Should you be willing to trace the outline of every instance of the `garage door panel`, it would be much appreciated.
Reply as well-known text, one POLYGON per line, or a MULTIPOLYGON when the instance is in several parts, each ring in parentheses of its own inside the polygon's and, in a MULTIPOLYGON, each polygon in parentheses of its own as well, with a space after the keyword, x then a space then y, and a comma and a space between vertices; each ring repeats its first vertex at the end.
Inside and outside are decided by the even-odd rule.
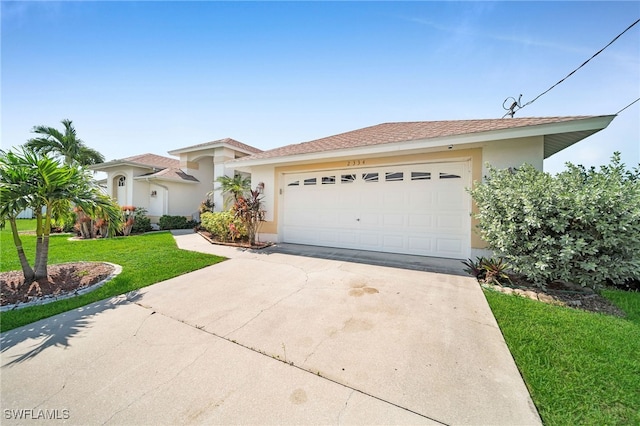
POLYGON ((405 245, 405 241, 406 239, 404 235, 383 235, 383 243, 384 247, 388 247, 388 248, 397 250, 398 252, 402 251, 406 248, 405 245))
POLYGON ((469 184, 468 164, 464 163, 441 163, 375 167, 361 169, 303 173, 285 175, 285 182, 298 182, 297 186, 285 187, 282 216, 283 241, 288 242, 424 255, 459 258, 468 257, 470 241, 470 195, 464 190, 469 184))
POLYGON ((408 225, 410 228, 414 228, 418 230, 423 230, 433 228, 433 216, 430 214, 413 214, 409 213, 408 216, 408 225))

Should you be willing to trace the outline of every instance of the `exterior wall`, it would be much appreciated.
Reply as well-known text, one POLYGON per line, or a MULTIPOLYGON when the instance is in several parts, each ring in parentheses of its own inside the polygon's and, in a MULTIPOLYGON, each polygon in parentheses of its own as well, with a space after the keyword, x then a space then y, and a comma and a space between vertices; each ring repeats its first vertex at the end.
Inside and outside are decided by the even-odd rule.
POLYGON ((482 169, 482 176, 489 174, 485 164, 488 163, 497 168, 502 169, 512 167, 519 167, 526 163, 530 164, 539 170, 543 170, 544 148, 544 136, 536 136, 527 138, 511 139, 493 142, 483 147, 482 169))
MULTIPOLYGON (((266 221, 261 228, 261 235, 277 241, 278 231, 279 201, 284 190, 284 184, 283 173, 302 172, 325 169, 346 169, 350 167, 346 159, 345 159, 318 163, 281 166, 261 166, 252 168, 252 186, 254 187, 260 182, 264 182, 265 186, 263 199, 266 212, 266 221)), ((470 161, 471 181, 480 181, 482 177, 482 150, 478 148, 473 149, 457 149, 457 150, 394 156, 365 158, 366 163, 365 167, 371 167, 405 163, 405 164, 427 162, 458 161, 470 161)), ((471 248, 482 248, 485 244, 479 236, 472 229, 471 236, 471 248)), ((471 228, 475 228, 476 222, 474 218, 470 222, 471 228)), ((477 208, 472 205, 472 212, 477 208)), ((364 166, 360 165, 353 168, 360 168, 364 166)))

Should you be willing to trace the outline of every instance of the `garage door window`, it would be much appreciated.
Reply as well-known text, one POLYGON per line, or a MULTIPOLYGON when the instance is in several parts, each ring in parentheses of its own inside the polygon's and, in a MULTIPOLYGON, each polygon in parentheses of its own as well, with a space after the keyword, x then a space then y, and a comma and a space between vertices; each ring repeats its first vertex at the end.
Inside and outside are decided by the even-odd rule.
POLYGON ((378 182, 379 178, 379 174, 377 172, 375 173, 364 173, 363 172, 362 177, 365 182, 378 182))
POLYGON ((389 182, 398 181, 403 181, 404 172, 386 172, 385 175, 385 181, 389 182))
POLYGON ((450 174, 442 172, 439 173, 439 178, 442 179, 454 179, 461 178, 461 176, 460 175, 450 174))
POLYGON ((299 186, 299 181, 297 180, 295 181, 294 181, 288 184, 288 186, 299 186))
POLYGON ((414 172, 411 172, 411 179, 412 181, 419 180, 430 180, 431 178, 431 173, 429 172, 423 172, 418 171, 414 172))
POLYGON ((354 174, 345 174, 341 175, 341 182, 344 183, 353 183, 356 179, 356 175, 354 174))
POLYGON ((325 176, 324 178, 323 176, 321 181, 323 185, 330 184, 335 184, 336 180, 335 176, 325 176))
POLYGON ((316 185, 316 179, 315 177, 313 178, 305 179, 304 181, 304 185, 316 185))

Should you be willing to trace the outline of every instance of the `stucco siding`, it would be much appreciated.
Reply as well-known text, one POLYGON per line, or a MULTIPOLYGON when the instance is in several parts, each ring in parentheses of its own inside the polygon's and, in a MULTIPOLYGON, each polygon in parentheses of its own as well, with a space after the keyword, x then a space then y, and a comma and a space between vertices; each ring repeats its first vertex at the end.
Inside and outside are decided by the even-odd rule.
POLYGON ((483 147, 482 171, 482 175, 486 176, 488 172, 486 162, 497 168, 502 169, 511 167, 515 168, 521 166, 525 163, 529 164, 540 170, 543 170, 544 146, 544 136, 536 136, 534 137, 502 140, 493 142, 483 147))

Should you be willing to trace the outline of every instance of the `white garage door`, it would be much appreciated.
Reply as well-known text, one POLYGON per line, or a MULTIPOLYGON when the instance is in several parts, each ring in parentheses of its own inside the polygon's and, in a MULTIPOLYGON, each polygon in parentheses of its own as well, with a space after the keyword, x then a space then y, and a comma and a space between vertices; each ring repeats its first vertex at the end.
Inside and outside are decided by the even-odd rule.
POLYGON ((470 197, 464 189, 470 185, 470 175, 467 163, 439 163, 355 169, 289 174, 284 175, 282 241, 294 243, 453 258, 468 258, 470 248, 470 197))

